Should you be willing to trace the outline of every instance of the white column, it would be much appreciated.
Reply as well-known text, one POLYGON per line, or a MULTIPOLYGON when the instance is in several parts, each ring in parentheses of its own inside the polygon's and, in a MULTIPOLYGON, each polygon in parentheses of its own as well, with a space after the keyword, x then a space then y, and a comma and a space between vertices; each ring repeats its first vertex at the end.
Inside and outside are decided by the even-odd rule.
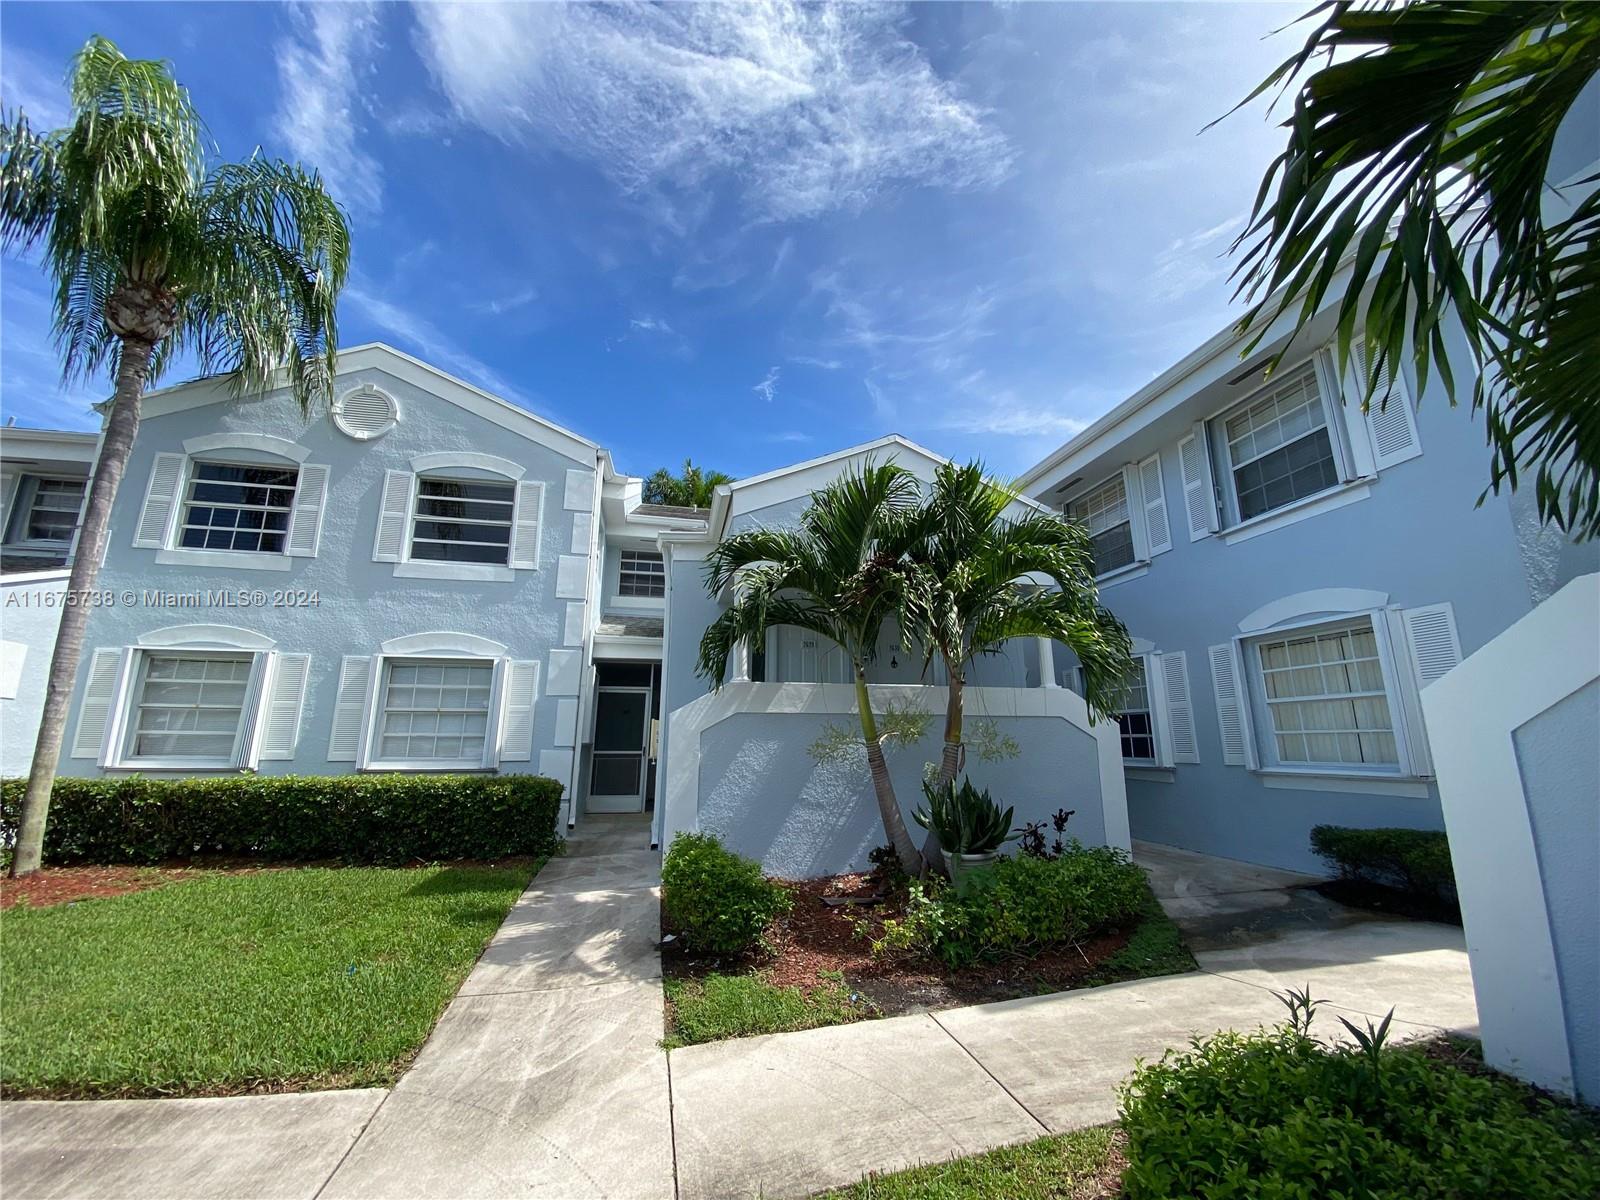
POLYGON ((734 645, 732 657, 732 683, 750 682, 750 658, 748 641, 742 639, 734 645))
POLYGON ((1037 638, 1041 680, 1041 687, 1052 688, 1059 687, 1055 674, 1053 652, 1053 640, 1048 638, 1037 638))

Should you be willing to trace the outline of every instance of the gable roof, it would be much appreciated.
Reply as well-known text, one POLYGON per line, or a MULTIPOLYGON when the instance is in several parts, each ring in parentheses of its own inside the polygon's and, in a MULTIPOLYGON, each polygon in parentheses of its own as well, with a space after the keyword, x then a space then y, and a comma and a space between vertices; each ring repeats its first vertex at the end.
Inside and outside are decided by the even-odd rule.
MULTIPOLYGON (((337 383, 347 372, 374 368, 585 465, 594 465, 599 444, 383 342, 370 342, 339 350, 337 383)), ((151 417, 236 399, 225 377, 211 376, 151 391, 145 395, 142 406, 144 414, 151 417)), ((287 386, 287 374, 281 370, 274 375, 272 389, 287 386)))

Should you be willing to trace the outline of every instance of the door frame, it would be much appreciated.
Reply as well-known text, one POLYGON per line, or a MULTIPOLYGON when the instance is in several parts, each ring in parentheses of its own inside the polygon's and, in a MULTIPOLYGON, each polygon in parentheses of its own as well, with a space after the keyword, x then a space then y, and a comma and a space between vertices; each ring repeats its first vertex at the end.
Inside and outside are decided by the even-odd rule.
MULTIPOLYGON (((635 685, 596 685, 593 718, 589 738, 591 751, 585 790, 584 807, 585 815, 644 812, 645 808, 645 791, 648 785, 651 715, 653 689, 649 686, 635 685), (626 751, 601 751, 595 743, 602 700, 607 693, 631 693, 643 696, 644 700, 640 747, 638 751, 640 763, 638 789, 635 797, 636 805, 629 807, 594 807, 596 796, 593 790, 593 777, 595 768, 602 755, 631 753, 626 751)), ((603 801, 624 802, 629 798, 625 795, 607 795, 597 797, 603 801)))

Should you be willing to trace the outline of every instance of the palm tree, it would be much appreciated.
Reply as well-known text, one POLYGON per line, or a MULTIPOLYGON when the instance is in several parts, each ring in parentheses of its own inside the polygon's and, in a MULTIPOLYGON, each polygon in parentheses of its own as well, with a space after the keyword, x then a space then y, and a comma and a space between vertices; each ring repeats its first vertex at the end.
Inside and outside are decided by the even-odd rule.
MULTIPOLYGON (((0 119, 0 248, 15 252, 39 248, 56 286, 54 331, 66 380, 89 380, 103 369, 116 381, 68 584, 70 597, 92 590, 104 552, 110 513, 139 425, 142 394, 181 353, 193 354, 202 373, 228 376, 237 393, 268 388, 281 366, 302 405, 329 398, 335 366, 335 302, 347 274, 349 239, 344 215, 313 172, 259 157, 207 170, 200 121, 167 63, 126 58, 113 43, 96 35, 76 54, 69 77, 71 124, 55 131, 35 131, 21 112, 0 119)), ((90 608, 70 603, 62 614, 11 870, 15 877, 38 869, 53 783, 90 608)))
POLYGON ((920 492, 918 479, 902 467, 868 462, 861 469, 847 473, 814 494, 796 529, 756 529, 732 535, 720 542, 707 558, 706 588, 714 597, 733 587, 734 602, 705 630, 696 671, 720 687, 737 644, 756 645, 773 626, 788 625, 808 630, 840 646, 851 662, 860 726, 875 796, 884 828, 904 870, 919 873, 922 862, 901 814, 883 750, 884 733, 871 707, 865 669, 874 657, 883 623, 897 613, 905 571, 904 547, 913 528, 920 492))
POLYGON ((1005 512, 1019 501, 1019 492, 987 476, 981 464, 941 464, 919 518, 919 542, 911 551, 915 566, 904 589, 906 621, 930 663, 936 654, 947 670, 948 690, 943 750, 937 781, 940 789, 952 783, 964 765, 964 697, 968 667, 978 655, 997 652, 1010 638, 1045 637, 1066 644, 1082 663, 1085 697, 1097 719, 1112 715, 1121 684, 1132 667, 1130 638, 1119 620, 1099 604, 1088 535, 1081 525, 1037 508, 1011 518, 1005 512), (1042 577, 1054 584, 1054 591, 1039 585, 1042 577))
POLYGON ((686 458, 681 475, 675 476, 666 468, 660 468, 645 479, 642 490, 643 502, 686 507, 710 507, 717 487, 734 481, 731 476, 715 470, 705 471, 686 458))
POLYGON ((1342 373, 1356 340, 1366 343, 1364 403, 1383 403, 1391 370, 1409 358, 1420 386, 1436 370, 1453 403, 1461 390, 1446 357, 1445 333, 1458 318, 1476 366, 1471 402, 1485 410, 1492 453, 1489 489, 1517 488, 1520 473, 1532 474, 1540 516, 1583 538, 1600 536, 1600 375, 1593 358, 1600 331, 1600 175, 1589 175, 1556 192, 1550 185, 1558 131, 1576 104, 1594 104, 1592 83, 1600 69, 1600 5, 1574 0, 1475 0, 1382 5, 1323 4, 1309 15, 1325 14, 1303 45, 1251 94, 1296 87, 1287 145, 1265 174, 1247 230, 1235 242, 1239 293, 1254 301, 1239 329, 1257 328, 1256 342, 1281 314, 1291 314, 1298 333, 1320 308, 1347 257, 1351 275, 1339 303, 1336 353, 1342 373))

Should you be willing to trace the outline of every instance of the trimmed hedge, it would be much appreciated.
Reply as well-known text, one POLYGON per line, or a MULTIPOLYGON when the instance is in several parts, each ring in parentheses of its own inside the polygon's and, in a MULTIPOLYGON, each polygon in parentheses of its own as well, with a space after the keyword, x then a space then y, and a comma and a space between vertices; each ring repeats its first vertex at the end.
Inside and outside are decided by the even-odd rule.
MULTIPOLYGON (((236 776, 165 779, 138 777, 107 779, 58 778, 54 785, 44 850, 46 863, 153 863, 213 854, 281 861, 338 860, 361 865, 548 855, 558 849, 557 820, 563 785, 536 775, 408 774, 353 774, 336 776, 236 776)), ((13 847, 26 780, 0 781, 0 845, 13 847)))
POLYGON ((1361 829, 1319 824, 1311 830, 1312 849, 1336 869, 1343 878, 1368 882, 1454 902, 1456 892, 1448 841, 1445 832, 1402 828, 1361 829))
POLYGON ((740 954, 756 945, 771 920, 793 907, 791 893, 763 876, 759 863, 728 850, 714 834, 681 833, 674 837, 662 861, 662 905, 668 920, 691 950, 724 955, 740 954))

